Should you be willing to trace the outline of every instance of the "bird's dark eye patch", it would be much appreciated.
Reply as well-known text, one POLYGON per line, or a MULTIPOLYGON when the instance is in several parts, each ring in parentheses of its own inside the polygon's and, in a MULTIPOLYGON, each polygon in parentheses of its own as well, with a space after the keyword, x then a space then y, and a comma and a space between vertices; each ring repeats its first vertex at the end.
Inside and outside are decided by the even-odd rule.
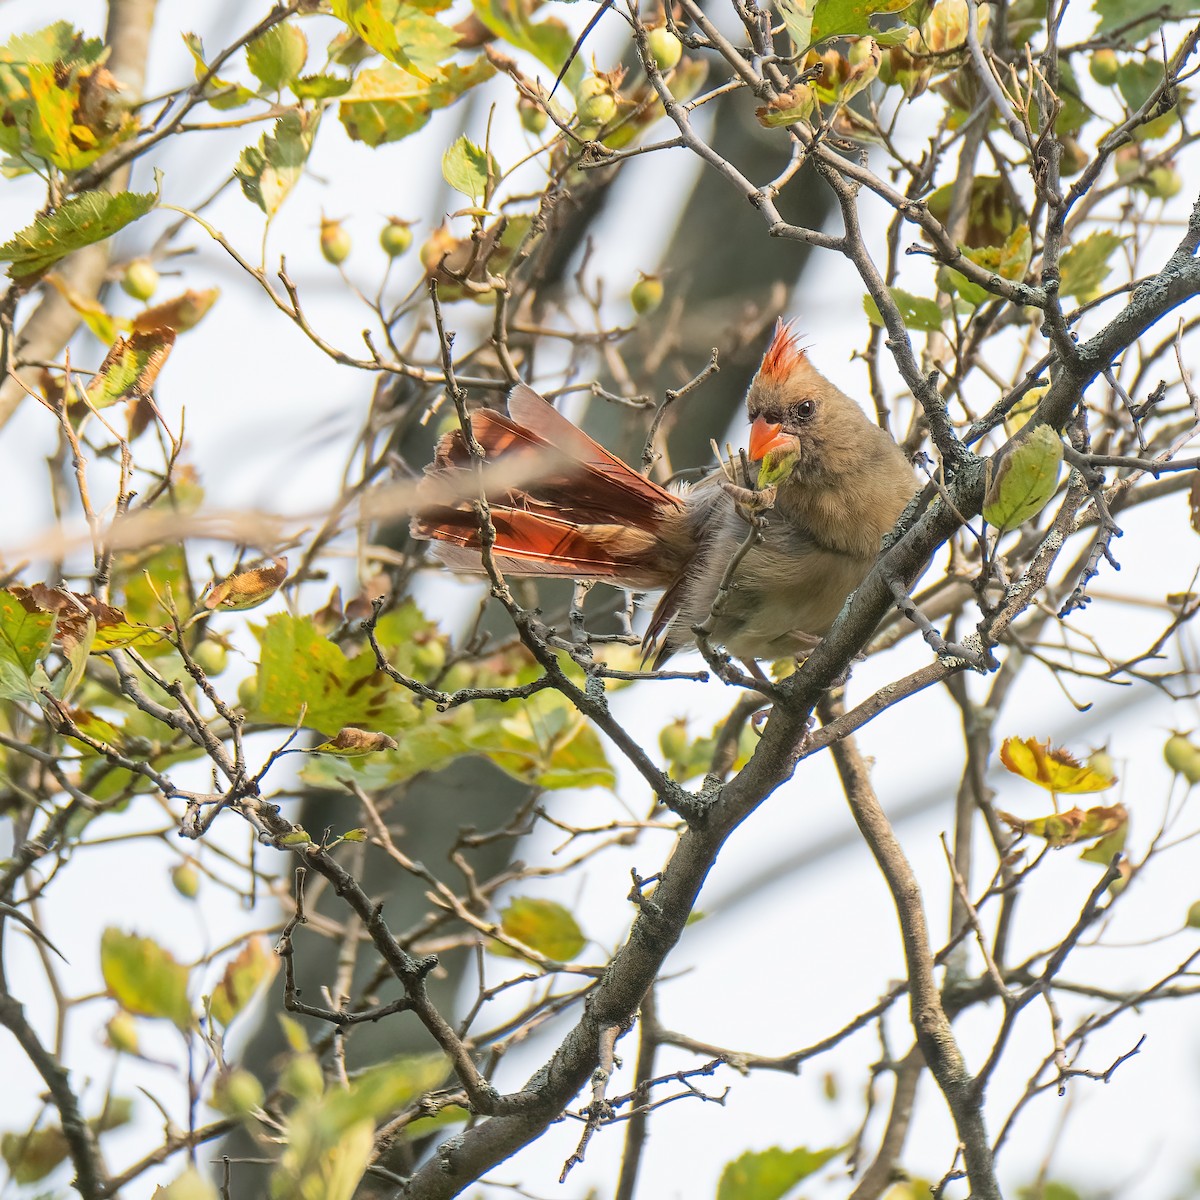
POLYGON ((806 399, 797 406, 797 415, 800 421, 806 421, 811 420, 815 413, 816 409, 816 404, 814 400, 810 399, 806 399))

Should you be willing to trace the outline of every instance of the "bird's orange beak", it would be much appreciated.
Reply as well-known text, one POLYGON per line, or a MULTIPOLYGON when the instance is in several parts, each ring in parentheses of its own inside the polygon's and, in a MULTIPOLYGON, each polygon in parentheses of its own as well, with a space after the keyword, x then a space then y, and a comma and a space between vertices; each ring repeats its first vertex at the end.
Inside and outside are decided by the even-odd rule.
POLYGON ((752 422, 749 443, 749 456, 752 461, 760 461, 771 451, 787 446, 795 440, 791 435, 783 432, 780 424, 769 423, 761 415, 752 422))

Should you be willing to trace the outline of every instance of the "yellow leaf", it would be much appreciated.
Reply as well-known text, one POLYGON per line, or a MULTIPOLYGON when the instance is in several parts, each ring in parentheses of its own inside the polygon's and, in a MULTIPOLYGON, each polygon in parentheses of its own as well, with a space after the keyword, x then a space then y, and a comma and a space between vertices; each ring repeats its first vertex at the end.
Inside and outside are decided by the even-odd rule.
POLYGON ((1001 761, 1009 771, 1054 793, 1076 794, 1103 791, 1117 783, 1115 774, 1099 770, 1095 767, 1081 764, 1065 749, 1052 747, 1048 739, 1044 743, 1035 738, 1011 738, 1005 738, 1000 751, 1001 761))
POLYGON ((1122 804, 1109 807, 1097 807, 1085 810, 1076 807, 1066 812, 1025 820, 1001 811, 997 815, 1018 833, 1041 837, 1053 846, 1062 846, 1101 837, 1106 841, 1127 825, 1129 815, 1122 804))
POLYGON ((255 938, 250 940, 226 967, 222 979, 213 990, 210 1008, 212 1018, 225 1027, 243 1010, 263 984, 272 979, 279 967, 279 959, 267 948, 264 938, 255 938))

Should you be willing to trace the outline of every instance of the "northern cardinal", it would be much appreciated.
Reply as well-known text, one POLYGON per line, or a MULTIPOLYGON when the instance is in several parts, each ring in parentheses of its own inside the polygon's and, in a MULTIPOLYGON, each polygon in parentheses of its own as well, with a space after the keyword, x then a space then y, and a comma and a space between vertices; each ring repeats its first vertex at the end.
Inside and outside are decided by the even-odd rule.
MULTIPOLYGON (((747 394, 750 460, 766 464, 759 475, 777 480, 759 542, 742 558, 709 639, 742 659, 776 659, 809 650, 830 628, 845 600, 868 573, 882 541, 916 490, 917 480, 902 450, 856 403, 813 369, 788 325, 780 322, 747 394)), ((486 408, 472 413, 471 430, 492 464, 498 458, 514 467, 530 455, 526 487, 501 486, 485 487, 496 537, 492 560, 505 574, 601 581, 638 590, 664 589, 645 636, 656 667, 696 639, 692 627, 708 618, 728 564, 749 531, 745 489, 733 487, 722 470, 715 470, 695 484, 671 492, 632 469, 576 427, 522 382, 509 393, 508 416, 486 408)), ((435 541, 434 554, 454 570, 481 571, 479 518, 469 499, 431 504, 411 522, 414 536, 435 541)), ((470 497, 479 485, 466 473, 475 469, 461 429, 442 436, 426 478, 446 495, 470 497)))

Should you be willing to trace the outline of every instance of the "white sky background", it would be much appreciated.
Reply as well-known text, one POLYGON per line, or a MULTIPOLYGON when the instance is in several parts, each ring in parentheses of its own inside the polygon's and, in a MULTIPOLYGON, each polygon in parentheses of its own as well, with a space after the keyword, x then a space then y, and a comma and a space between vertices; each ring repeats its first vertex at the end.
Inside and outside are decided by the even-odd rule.
MULTIPOLYGON (((894 914, 882 881, 854 832, 827 755, 806 764, 729 842, 699 901, 707 919, 689 928, 666 968, 675 978, 659 989, 662 1023, 718 1045, 782 1054, 818 1040, 870 1005, 903 968, 894 914), (807 849, 842 839, 846 845, 796 872, 784 869, 807 849)), ((373 380, 326 360, 196 231, 197 254, 179 261, 182 279, 165 279, 160 297, 190 287, 222 286, 223 296, 200 330, 181 337, 159 382, 159 402, 171 419, 186 407, 189 455, 214 503, 308 512, 336 494, 346 443, 359 426, 373 380)), ((1179 1001, 1123 1017, 1091 1044, 1078 1065, 1102 1069, 1147 1033, 1147 1043, 1108 1086, 1077 1081, 1064 1102, 1049 1094, 1030 1105, 1000 1161, 1001 1178, 1012 1188, 1035 1175, 1067 1103, 1075 1110, 1051 1174, 1086 1187, 1163 1200, 1185 1191, 1200 1122, 1200 1046, 1193 1005, 1179 1001)), ((316 160, 322 179, 305 178, 274 222, 269 261, 283 251, 314 323, 330 341, 357 353, 366 316, 316 250, 318 215, 345 216, 356 246, 347 267, 350 278, 373 293, 385 263, 375 237, 387 214, 422 218, 418 241, 451 205, 437 168, 441 150, 457 132, 457 114, 437 116, 425 134, 376 151, 350 144, 332 112, 323 123, 316 160)), ((746 1149, 846 1142, 861 1115, 863 1067, 881 1055, 870 1027, 796 1077, 762 1073, 743 1079, 727 1068, 700 1085, 711 1094, 732 1086, 724 1108, 685 1100, 654 1114, 641 1196, 687 1200, 713 1194, 722 1165, 746 1149), (843 1088, 836 1104, 822 1099, 820 1077, 834 1069, 843 1088)), ((68 958, 71 993, 99 990, 98 934, 109 923, 159 938, 182 958, 196 957, 270 915, 246 916, 224 890, 207 886, 198 905, 179 899, 166 882, 179 843, 128 842, 116 878, 106 853, 82 852, 52 889, 39 917, 68 958)), ((881 716, 861 735, 884 806, 896 814, 932 799, 923 814, 899 822, 899 833, 923 884, 936 946, 946 929, 949 885, 938 834, 949 829, 962 758, 957 711, 936 689, 881 716)), ((1122 800, 1132 808, 1134 855, 1154 828, 1171 783, 1160 754, 1167 726, 1195 723, 1194 705, 1171 708, 1147 692, 1075 685, 1076 700, 1096 702, 1095 714, 1080 718, 1044 670, 1029 668, 997 732, 1055 737, 1081 749, 1108 739, 1120 766, 1122 800)), ((1064 975, 1119 988, 1145 985, 1182 959, 1200 936, 1195 930, 1140 948, 1125 945, 1178 928, 1199 891, 1195 845, 1177 849, 1124 897, 1100 948, 1080 947, 1064 975)), ((647 181, 595 233, 615 316, 638 269, 652 269, 696 168, 680 151, 627 164, 647 181)), ((1097 589, 1132 596, 1187 591, 1200 559, 1182 496, 1124 518, 1120 576, 1103 567, 1097 589)), ((0 551, 23 545, 46 525, 43 458, 55 442, 48 414, 28 403, 0 435, 0 474, 9 487, 0 551)), ((610 1191, 624 1136, 622 1126, 601 1132, 565 1187, 555 1181, 580 1129, 566 1122, 491 1176, 549 1198, 610 1191)), ((865 372, 849 358, 865 337, 858 282, 841 266, 822 281, 819 304, 794 306, 818 366, 845 388, 865 393, 865 372)), ((628 868, 654 872, 664 847, 647 838, 635 851, 608 855, 580 884, 575 876, 537 889, 572 905, 595 942, 610 950, 628 929, 628 868)), ((1099 873, 1067 849, 1044 863, 1019 905, 1018 947, 1052 945, 1070 925, 1099 873)), ((195 29, 212 53, 249 20, 248 5, 161 2, 147 90, 157 93, 192 77, 179 30, 195 29)), ((194 204, 261 127, 172 139, 159 159, 169 202, 194 204)), ((676 682, 622 692, 617 707, 637 730, 686 714, 704 731, 732 700, 722 685, 676 682)), ((1046 1009, 1034 1003, 992 1086, 988 1121, 993 1132, 1050 1046, 1046 1009)), ((952 1138, 943 1105, 927 1079, 904 1161, 915 1172, 940 1178, 952 1138)), ((1146 645, 1160 618, 1135 607, 1098 604, 1077 621, 1116 654, 1146 645)), ((11 0, 0 9, 0 39, 64 16, 92 34, 103 29, 102 3, 11 0)), ((101 1000, 78 1008, 70 1028, 68 1060, 94 1072, 93 1099, 106 1086, 110 1057, 100 1039, 112 1005, 101 1000)), ((0 1035, 0 1128, 20 1128, 38 1084, 12 1041, 0 1035)), ((233 187, 204 215, 254 260, 263 216, 233 187)), ((6 938, 7 969, 45 1032, 41 968, 23 937, 6 938)), ((916 639, 904 649, 859 668, 851 685, 852 701, 928 658, 916 639)), ((121 1059, 117 1091, 146 1086, 182 1116, 182 1089, 170 1072, 121 1059)), ((27 224, 42 198, 36 181, 0 184, 0 236, 27 224)), ((158 1119, 139 1099, 144 1124, 104 1139, 110 1163, 123 1166, 158 1141, 158 1119)), ((549 798, 564 819, 597 824, 621 811, 613 797, 592 791, 549 798)), ((971 1010, 955 1026, 975 1068, 998 1016, 996 1005, 971 1010)), ((547 1055, 562 1026, 505 1059, 499 1084, 514 1087, 547 1055)), ((1045 810, 1040 792, 1004 774, 993 779, 1000 807, 1031 817, 1045 810)), ((96 838, 158 825, 161 815, 147 799, 90 827, 96 838)), ((619 26, 610 19, 592 42, 602 67, 621 49, 619 26)), ((148 244, 167 218, 153 215, 128 233, 128 249, 148 244)), ((626 771, 620 791, 635 810, 644 804, 641 780, 626 771)), ((470 606, 468 585, 444 584, 436 602, 470 606)), ((893 1053, 908 1050, 904 1004, 891 1024, 893 1053)), ((241 852, 246 833, 231 820, 218 828, 222 843, 241 852)), ((636 1042, 620 1044, 627 1064, 611 1091, 629 1090, 636 1042)), ((413 252, 394 275, 399 295, 420 270, 413 252)), ((543 831, 521 853, 534 861, 557 842, 543 831)), ((127 1190, 136 1198, 176 1172, 174 1165, 127 1190)), ((449 319, 460 328, 486 314, 459 304, 449 319)), ((846 1195, 847 1183, 802 1188, 809 1197, 846 1195)), ((481 139, 486 110, 480 98, 468 132, 481 139)), ((911 266, 914 291, 929 280, 923 259, 911 266)), ((889 1097, 885 1085, 872 1129, 877 1136, 889 1097)), ((664 1052, 663 1069, 698 1061, 664 1052)), ((148 1042, 171 1055, 171 1039, 158 1032, 148 1042)), ((99 358, 97 343, 80 340, 77 353, 99 358)), ((492 92, 505 114, 508 94, 497 84, 492 92)), ((152 186, 143 166, 132 186, 152 186)), ((133 306, 114 290, 111 304, 133 306)), ((506 967, 492 959, 495 983, 506 967)))

